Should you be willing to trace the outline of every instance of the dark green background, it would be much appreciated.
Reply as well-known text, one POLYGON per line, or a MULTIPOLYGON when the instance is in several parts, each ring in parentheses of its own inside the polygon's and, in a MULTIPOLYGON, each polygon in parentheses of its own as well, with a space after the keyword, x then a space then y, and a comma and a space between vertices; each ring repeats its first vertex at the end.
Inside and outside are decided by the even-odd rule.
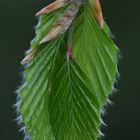
MULTIPOLYGON (((102 129, 106 136, 102 139, 107 140, 139 140, 140 123, 140 82, 140 74, 139 76, 140 68, 140 15, 140 7, 139 9, 140 1, 138 0, 101 0, 105 18, 111 29, 116 38, 114 41, 118 46, 122 53, 122 60, 120 61, 119 70, 121 74, 121 78, 116 86, 120 91, 111 98, 114 103, 114 105, 108 107, 106 115, 103 119, 108 126, 102 129)), ((34 31, 33 27, 37 24, 37 19, 33 16, 37 11, 49 3, 49 0, 0 0, 0 140, 22 140, 22 134, 18 133, 18 126, 13 120, 15 119, 16 115, 12 107, 15 102, 16 97, 14 91, 20 83, 20 77, 18 72, 22 70, 20 67, 20 62, 24 55, 24 51, 28 49, 30 45, 30 41, 34 36, 34 31)))

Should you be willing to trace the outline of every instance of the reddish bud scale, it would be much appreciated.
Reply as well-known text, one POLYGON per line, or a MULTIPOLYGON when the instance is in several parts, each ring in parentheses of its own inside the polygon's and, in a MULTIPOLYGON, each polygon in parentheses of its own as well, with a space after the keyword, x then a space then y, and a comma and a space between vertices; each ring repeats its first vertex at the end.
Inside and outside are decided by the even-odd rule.
POLYGON ((100 1, 98 0, 93 0, 93 13, 100 28, 102 29, 103 27, 104 21, 103 17, 102 10, 100 3, 100 1))
POLYGON ((67 5, 70 0, 57 0, 55 1, 44 8, 42 9, 37 13, 36 12, 36 16, 40 16, 44 14, 47 14, 56 10, 60 8, 65 6, 66 5, 67 5))
POLYGON ((76 61, 73 55, 71 48, 71 46, 68 46, 66 50, 66 52, 67 56, 71 59, 76 63, 76 61))
POLYGON ((71 48, 72 47, 67 47, 67 48, 66 52, 68 56, 70 56, 71 59, 73 55, 72 53, 71 48))

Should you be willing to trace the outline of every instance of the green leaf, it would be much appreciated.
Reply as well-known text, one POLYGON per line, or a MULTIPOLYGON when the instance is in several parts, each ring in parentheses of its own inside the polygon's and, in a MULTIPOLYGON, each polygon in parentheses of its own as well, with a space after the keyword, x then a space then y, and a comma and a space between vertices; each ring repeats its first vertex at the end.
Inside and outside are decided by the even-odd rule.
POLYGON ((93 93, 85 86, 85 80, 87 79, 85 75, 81 70, 75 63, 68 60, 68 61, 64 63, 60 69, 60 70, 55 73, 55 77, 53 81, 52 91, 50 94, 48 108, 49 106, 50 117, 50 121, 52 128, 53 133, 56 139, 65 140, 79 140, 77 139, 83 140, 87 139, 91 140, 96 139, 99 133, 99 130, 98 130, 100 122, 99 105, 97 99, 93 93))
POLYGON ((101 106, 105 104, 106 102, 106 98, 110 93, 114 83, 117 72, 117 57, 116 59, 117 53, 117 48, 112 41, 109 36, 109 31, 106 25, 105 24, 104 29, 101 30, 98 26, 93 15, 92 10, 90 6, 83 6, 79 11, 76 18, 74 30, 73 35, 73 48, 74 56, 77 62, 81 68, 87 75, 90 80, 90 84, 88 83, 89 88, 95 93, 99 101, 101 106))
MULTIPOLYGON (((36 31, 36 36, 31 44, 31 52, 27 53, 28 59, 28 63, 25 69, 24 76, 25 83, 18 91, 18 96, 20 99, 18 105, 18 111, 21 115, 21 120, 18 120, 25 126, 24 130, 27 134, 27 139, 36 140, 97 140, 101 135, 100 131, 101 121, 101 109, 107 102, 107 98, 111 92, 117 72, 117 48, 110 38, 109 30, 106 24, 104 22, 104 28, 100 29, 96 21, 96 19, 93 15, 92 8, 88 3, 84 3, 76 5, 74 1, 71 2, 74 2, 46 15, 41 16, 36 31), (61 33, 52 40, 41 45, 40 41, 50 32, 52 28, 56 27, 63 17, 66 17, 73 19, 71 24, 68 29, 61 33), (71 11, 75 14, 74 18, 70 18, 69 14, 71 11)), ((65 25, 66 20, 62 25, 65 25)))
POLYGON ((50 43, 49 43, 38 50, 37 54, 34 59, 27 67, 25 73, 25 80, 26 82, 22 87, 19 92, 19 94, 21 102, 19 108, 19 110, 22 115, 22 121, 25 125, 26 126, 26 130, 32 140, 43 140, 47 139, 54 140, 53 136, 54 137, 51 131, 51 127, 49 119, 48 105, 48 99, 49 93, 48 88, 49 82, 49 78, 51 74, 51 70, 56 56, 57 51, 57 47, 59 47, 60 43, 60 38, 50 43))
POLYGON ((44 15, 40 17, 39 22, 36 28, 36 37, 32 40, 31 44, 31 48, 35 48, 38 47, 39 42, 43 39, 47 32, 49 32, 50 28, 52 28, 55 24, 59 18, 62 13, 66 10, 65 6, 64 8, 58 9, 58 10, 48 14, 49 15, 44 15))

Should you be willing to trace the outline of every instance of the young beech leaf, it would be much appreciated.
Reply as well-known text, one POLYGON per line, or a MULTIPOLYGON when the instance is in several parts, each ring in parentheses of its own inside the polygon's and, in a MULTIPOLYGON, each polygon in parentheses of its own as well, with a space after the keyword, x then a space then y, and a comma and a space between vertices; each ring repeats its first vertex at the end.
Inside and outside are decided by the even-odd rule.
POLYGON ((103 16, 99 0, 57 0, 40 11, 35 15, 40 16, 39 23, 36 29, 36 36, 31 43, 31 47, 22 62, 22 64, 26 64, 26 66, 23 77, 25 82, 18 91, 18 96, 17 109, 19 116, 17 119, 21 126, 25 126, 20 130, 24 130, 25 134, 25 139, 36 140, 96 140, 101 136, 100 127, 102 123, 101 116, 101 109, 106 104, 113 87, 117 73, 117 48, 111 40, 109 30, 103 19, 103 16))

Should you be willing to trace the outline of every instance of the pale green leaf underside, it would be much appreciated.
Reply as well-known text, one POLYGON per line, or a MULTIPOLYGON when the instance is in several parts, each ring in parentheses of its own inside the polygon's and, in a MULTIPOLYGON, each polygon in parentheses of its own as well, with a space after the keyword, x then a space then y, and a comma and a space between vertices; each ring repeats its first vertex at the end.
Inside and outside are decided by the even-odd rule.
POLYGON ((22 116, 22 121, 31 140, 96 140, 100 135, 99 128, 101 124, 100 111, 107 101, 107 97, 110 93, 114 83, 117 72, 117 49, 109 37, 109 31, 106 25, 103 30, 99 29, 90 7, 87 5, 81 7, 75 19, 72 42, 72 51, 74 54, 74 61, 66 56, 66 51, 68 34, 66 33, 53 40, 38 47, 38 43, 45 35, 49 30, 59 16, 59 14, 66 9, 61 9, 46 16, 42 16, 36 30, 37 37, 32 42, 32 48, 38 48, 34 58, 28 65, 25 71, 24 76, 25 83, 19 91, 20 103, 18 109, 22 116))

